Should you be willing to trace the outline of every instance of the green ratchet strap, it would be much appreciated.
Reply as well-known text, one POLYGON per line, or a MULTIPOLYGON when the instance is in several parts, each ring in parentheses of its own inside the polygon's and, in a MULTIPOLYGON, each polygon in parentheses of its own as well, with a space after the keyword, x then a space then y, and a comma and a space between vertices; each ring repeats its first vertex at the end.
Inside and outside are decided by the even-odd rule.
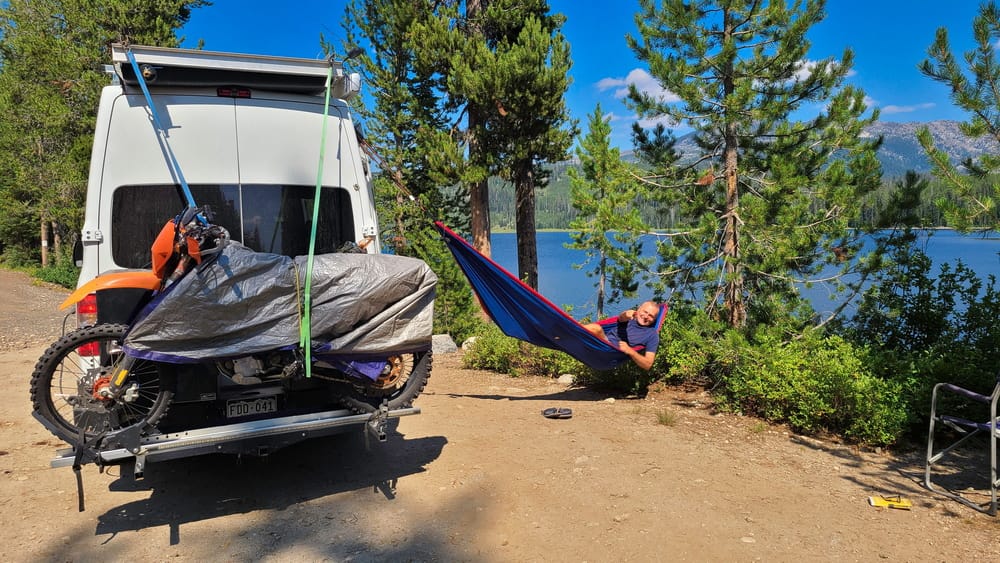
POLYGON ((311 281, 315 251, 315 246, 319 214, 325 155, 326 136, 330 102, 333 71, 332 59, 325 83, 325 98, 317 177, 313 205, 312 222, 303 296, 303 312, 300 325, 300 347, 304 352, 305 373, 307 378, 311 377, 311 281))

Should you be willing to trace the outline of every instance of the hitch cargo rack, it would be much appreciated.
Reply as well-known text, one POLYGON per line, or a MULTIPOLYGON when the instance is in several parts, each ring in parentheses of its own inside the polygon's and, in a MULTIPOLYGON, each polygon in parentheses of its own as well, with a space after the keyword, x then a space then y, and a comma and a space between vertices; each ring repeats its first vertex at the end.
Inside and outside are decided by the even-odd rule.
MULTIPOLYGON (((252 421, 141 437, 136 448, 95 449, 89 461, 101 466, 121 464, 131 458, 135 459, 134 477, 142 478, 146 462, 165 460, 215 453, 266 455, 278 449, 307 439, 344 432, 349 426, 364 425, 366 442, 370 433, 380 442, 386 441, 386 426, 389 419, 421 413, 418 407, 401 408, 393 410, 383 407, 372 413, 356 414, 346 409, 252 421)), ((75 466, 78 453, 73 447, 58 450, 49 465, 54 468, 75 466)), ((35 413, 36 418, 46 425, 50 424, 35 413)))

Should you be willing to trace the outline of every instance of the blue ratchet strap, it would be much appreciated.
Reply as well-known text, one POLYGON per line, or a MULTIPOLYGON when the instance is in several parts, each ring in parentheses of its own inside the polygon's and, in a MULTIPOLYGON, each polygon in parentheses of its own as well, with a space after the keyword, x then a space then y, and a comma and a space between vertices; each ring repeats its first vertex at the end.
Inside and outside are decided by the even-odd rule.
MULTIPOLYGON (((138 83, 144 95, 152 117, 155 130, 160 137, 166 149, 171 165, 179 180, 187 204, 189 208, 197 208, 193 195, 167 139, 165 130, 162 125, 140 68, 131 50, 126 51, 126 56, 131 64, 138 83)), ((207 224, 206 220, 200 213, 195 217, 203 224, 207 224)))

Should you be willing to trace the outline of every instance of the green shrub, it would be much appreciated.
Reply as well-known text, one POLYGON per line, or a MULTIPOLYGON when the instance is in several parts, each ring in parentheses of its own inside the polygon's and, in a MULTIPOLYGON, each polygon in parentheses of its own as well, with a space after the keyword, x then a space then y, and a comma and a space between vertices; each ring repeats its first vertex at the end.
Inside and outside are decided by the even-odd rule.
POLYGON ((790 340, 788 326, 756 327, 751 336, 724 326, 702 311, 681 309, 668 316, 662 329, 660 347, 653 368, 647 373, 629 361, 607 372, 595 372, 562 353, 525 344, 504 335, 493 324, 485 329, 465 357, 466 366, 515 375, 575 373, 584 384, 640 395, 655 381, 677 382, 696 381, 712 388, 721 408, 789 425, 798 432, 833 432, 859 443, 881 445, 897 442, 912 420, 910 397, 925 392, 914 373, 930 367, 932 356, 903 370, 907 357, 889 358, 840 337, 815 329, 790 340), (896 370, 898 377, 880 377, 876 369, 896 370))
POLYGON ((675 382, 690 381, 704 381, 712 374, 723 370, 721 365, 725 364, 730 348, 720 344, 720 337, 726 333, 723 325, 709 318, 707 314, 700 310, 673 310, 665 319, 661 334, 660 347, 651 374, 658 379, 675 382))
POLYGON ((65 259, 59 261, 56 265, 45 268, 33 268, 32 271, 34 277, 43 281, 56 284, 68 288, 75 288, 80 274, 80 269, 73 264, 71 260, 65 259))
POLYGON ((567 354, 560 351, 528 345, 526 348, 522 347, 523 363, 521 367, 525 373, 538 374, 552 376, 559 376, 565 374, 572 374, 577 375, 590 370, 580 362, 567 354))
POLYGON ((519 341, 504 335, 495 324, 488 324, 480 332, 471 346, 466 352, 463 358, 464 365, 469 368, 490 370, 506 374, 512 373, 512 368, 520 353, 519 341))
POLYGON ((614 369, 606 371, 598 371, 587 368, 580 372, 578 381, 586 385, 613 392, 634 395, 644 395, 649 385, 657 379, 652 373, 652 369, 648 372, 640 369, 632 361, 626 361, 614 369))
POLYGON ((495 324, 485 325, 471 347, 466 353, 463 360, 466 367, 474 369, 485 369, 515 376, 528 375, 537 375, 556 376, 567 373, 578 374, 585 372, 588 368, 565 353, 528 344, 504 335, 495 324))
MULTIPOLYGON (((1000 362, 1000 293, 992 276, 984 282, 961 262, 941 265, 936 276, 931 276, 931 262, 921 248, 911 243, 898 245, 889 256, 888 266, 876 278, 864 298, 854 319, 843 331, 845 338, 868 348, 868 367, 872 374, 901 391, 909 430, 915 434, 925 433, 933 386, 939 382, 948 382, 982 392, 992 389, 1000 362)), ((975 417, 983 416, 970 404, 947 397, 943 406, 952 414, 975 417)))
POLYGON ((19 245, 6 245, 4 249, 2 256, 3 265, 13 269, 21 269, 35 267, 40 263, 40 255, 38 251, 19 245))
POLYGON ((787 423, 796 431, 808 433, 831 431, 862 443, 879 444, 892 444, 904 431, 907 418, 901 384, 875 377, 865 366, 866 351, 856 348, 841 337, 810 334, 790 342, 784 342, 768 334, 754 345, 741 350, 738 361, 731 373, 723 373, 718 397, 725 408, 760 417, 773 422, 787 423))

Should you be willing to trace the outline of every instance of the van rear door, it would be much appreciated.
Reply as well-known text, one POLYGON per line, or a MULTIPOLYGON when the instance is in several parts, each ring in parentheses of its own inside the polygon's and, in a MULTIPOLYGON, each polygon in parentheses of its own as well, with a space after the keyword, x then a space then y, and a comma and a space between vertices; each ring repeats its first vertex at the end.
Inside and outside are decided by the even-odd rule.
MULTIPOLYGON (((236 99, 236 121, 240 182, 243 187, 244 229, 248 227, 254 202, 248 201, 246 195, 253 186, 264 190, 267 186, 280 187, 315 188, 323 131, 323 98, 314 97, 315 101, 291 98, 255 92, 253 97, 236 99)), ((329 241, 357 241, 364 237, 366 227, 373 231, 376 224, 373 203, 348 107, 343 101, 331 101, 326 132, 322 184, 325 188, 323 198, 333 198, 321 203, 320 228, 332 229, 329 241)), ((311 213, 311 195, 299 201, 311 213)), ((264 251, 280 251, 265 246, 264 251)))
MULTIPOLYGON (((100 253, 98 271, 124 267, 131 268, 142 267, 149 254, 149 245, 167 217, 173 216, 184 207, 185 202, 178 188, 180 181, 165 144, 155 130, 145 98, 140 95, 118 95, 113 104, 102 169, 99 223, 104 226, 106 241, 110 240, 110 253, 100 253)), ((239 181, 233 99, 212 96, 157 93, 154 102, 169 145, 188 183, 225 190, 227 186, 235 188, 239 181)), ((226 196, 213 198, 216 207, 225 205, 226 196)), ((206 203, 195 197, 199 204, 206 203)))

